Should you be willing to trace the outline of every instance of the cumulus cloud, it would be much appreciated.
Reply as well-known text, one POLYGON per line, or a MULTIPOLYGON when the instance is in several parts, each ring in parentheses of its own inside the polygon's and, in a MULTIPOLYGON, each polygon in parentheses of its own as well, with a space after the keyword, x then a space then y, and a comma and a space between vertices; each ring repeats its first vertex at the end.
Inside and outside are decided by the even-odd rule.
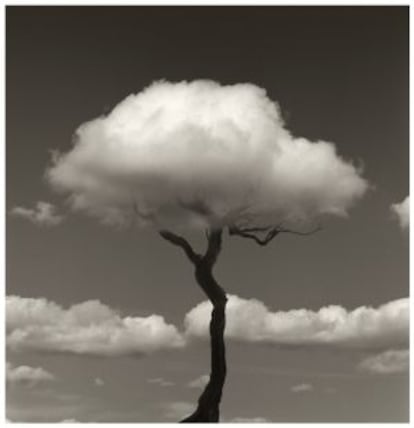
POLYGON ((123 317, 116 311, 96 300, 87 301, 65 309, 55 303, 42 298, 25 298, 17 296, 6 296, 6 345, 13 350, 27 350, 65 352, 77 354, 109 356, 150 353, 158 350, 175 348, 183 346, 184 342, 176 327, 166 323, 162 316, 154 315, 146 317, 123 317))
POLYGON ((357 168, 337 154, 334 144, 324 141, 312 142, 304 138, 295 138, 285 127, 278 105, 267 97, 265 90, 252 84, 239 84, 224 86, 212 81, 199 81, 172 83, 164 81, 154 83, 142 91, 123 100, 107 115, 82 124, 76 131, 73 147, 66 153, 54 155, 46 176, 53 187, 69 194, 72 207, 98 217, 107 223, 124 223, 137 214, 143 224, 154 224, 159 227, 174 225, 213 226, 234 224, 241 218, 254 218, 256 222, 304 222, 322 214, 345 215, 350 206, 365 193, 368 187, 357 168), (131 208, 135 202, 136 212, 131 208))
POLYGON ((291 392, 296 393, 310 392, 311 391, 314 389, 313 385, 312 385, 308 383, 303 383, 292 386, 291 389, 290 387, 291 392))
MULTIPOLYGON (((363 306, 350 310, 334 305, 323 307, 317 311, 305 309, 297 309, 286 311, 272 311, 260 301, 255 299, 245 299, 229 294, 226 312, 226 322, 225 337, 237 340, 258 343, 270 343, 280 345, 332 345, 341 347, 370 349, 400 347, 407 345, 409 336, 409 302, 408 298, 392 301, 376 308, 363 306)), ((188 312, 185 318, 186 335, 190 337, 207 337, 211 308, 210 302, 204 301, 188 312)))
MULTIPOLYGON (((176 326, 166 323, 163 317, 156 315, 145 317, 123 317, 118 312, 96 300, 83 302, 65 309, 53 302, 41 298, 37 299, 8 296, 6 300, 6 343, 9 349, 62 352, 88 355, 117 356, 149 353, 160 350, 179 348, 194 338, 209 338, 208 327, 211 314, 211 303, 206 301, 197 305, 186 314, 184 321, 184 329, 181 333, 176 326)), ((374 350, 407 348, 409 333, 409 300, 405 298, 389 302, 376 308, 363 306, 350 310, 334 305, 323 307, 316 311, 305 309, 296 309, 285 311, 272 311, 257 299, 245 299, 229 294, 226 314, 227 318, 225 333, 226 338, 240 341, 287 346, 331 346, 346 348, 374 350)), ((202 387, 209 377, 205 375, 187 384, 191 387, 202 387)), ((148 381, 165 385, 170 382, 158 377, 148 381)))
POLYGON ((44 226, 55 226, 59 224, 63 221, 63 216, 56 214, 56 207, 52 204, 47 202, 39 201, 35 204, 35 208, 29 208, 21 207, 17 206, 11 209, 10 214, 16 217, 20 217, 28 220, 37 225, 44 226))
POLYGON ((368 357, 362 361, 359 365, 359 369, 373 373, 384 374, 391 374, 404 372, 408 371, 409 367, 409 352, 408 348, 403 350, 388 350, 379 354, 372 356, 368 357))
POLYGON ((408 229, 409 225, 409 196, 407 196, 402 202, 391 205, 391 210, 394 214, 398 220, 401 228, 404 229, 408 229))
POLYGON ((44 369, 40 367, 36 367, 36 368, 24 365, 20 366, 15 366, 7 361, 6 366, 6 379, 8 384, 15 385, 22 385, 31 387, 37 384, 54 380, 55 376, 44 369))
POLYGON ((206 386, 210 379, 210 376, 208 375, 203 375, 191 381, 187 384, 188 387, 193 388, 203 388, 206 386))

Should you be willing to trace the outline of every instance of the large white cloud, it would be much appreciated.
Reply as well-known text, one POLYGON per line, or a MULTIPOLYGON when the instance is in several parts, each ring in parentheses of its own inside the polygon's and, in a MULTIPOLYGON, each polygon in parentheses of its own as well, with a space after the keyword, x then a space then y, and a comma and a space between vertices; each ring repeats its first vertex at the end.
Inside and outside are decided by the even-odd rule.
POLYGON ((16 296, 7 296, 6 301, 6 342, 8 347, 13 350, 32 350, 66 352, 78 354, 112 356, 149 353, 161 349, 177 348, 184 345, 182 337, 174 326, 166 323, 163 317, 156 315, 145 317, 123 317, 114 310, 96 300, 88 301, 64 309, 55 303, 41 298, 24 298, 16 296))
POLYGON ((33 386, 36 384, 54 380, 55 376, 41 367, 33 367, 24 365, 20 366, 15 366, 11 363, 7 362, 6 365, 6 379, 9 384, 14 385, 18 384, 28 386, 33 386))
MULTIPOLYGON (((285 311, 272 311, 261 302, 255 299, 246 300, 231 294, 227 303, 225 336, 237 340, 258 343, 270 343, 282 345, 332 345, 342 347, 375 349, 407 346, 409 334, 409 302, 407 298, 392 301, 376 308, 363 306, 352 310, 348 310, 340 306, 331 306, 323 307, 317 311, 305 309, 300 309, 285 311)), ((211 306, 210 302, 204 301, 191 310, 185 317, 186 334, 190 337, 207 337, 211 306)))
POLYGON ((339 157, 333 144, 325 141, 310 142, 304 138, 296 138, 285 128, 278 105, 268 98, 265 90, 252 84, 241 84, 222 86, 214 81, 200 81, 178 83, 156 82, 138 94, 129 96, 118 104, 110 114, 85 123, 78 128, 72 149, 67 153, 54 156, 53 163, 47 172, 48 179, 55 188, 68 192, 73 207, 97 216, 106 222, 116 223, 126 221, 133 212, 132 206, 135 202, 142 221, 162 226, 179 223, 187 225, 230 224, 237 220, 237 213, 243 207, 251 207, 246 213, 258 220, 273 222, 308 220, 319 214, 344 215, 352 203, 364 194, 368 185, 353 165, 339 157))
POLYGON ((359 369, 373 373, 384 374, 389 374, 400 373, 408 371, 409 367, 409 349, 398 350, 394 350, 392 349, 373 356, 370 356, 361 361, 359 365, 359 369))
POLYGON ((395 214, 399 221, 401 229, 407 229, 409 226, 409 203, 409 196, 407 196, 402 202, 391 205, 391 211, 395 214))

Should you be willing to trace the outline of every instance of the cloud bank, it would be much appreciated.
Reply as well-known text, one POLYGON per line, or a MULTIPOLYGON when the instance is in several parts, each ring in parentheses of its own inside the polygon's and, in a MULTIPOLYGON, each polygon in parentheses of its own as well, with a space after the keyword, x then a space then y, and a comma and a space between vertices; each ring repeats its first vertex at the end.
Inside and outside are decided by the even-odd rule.
MULTIPOLYGON (((38 299, 8 296, 6 300, 6 343, 9 349, 17 351, 28 350, 62 352, 88 355, 107 356, 140 355, 162 350, 179 348, 198 338, 209 338, 208 327, 211 314, 211 304, 205 301, 197 305, 186 314, 182 331, 175 326, 166 323, 163 317, 156 315, 145 317, 123 317, 116 311, 97 301, 87 301, 65 309, 55 303, 42 298, 38 299)), ((227 307, 225 336, 229 339, 259 344, 273 344, 283 346, 330 346, 340 348, 374 350, 396 349, 407 348, 409 339, 409 300, 405 298, 389 302, 376 308, 364 306, 351 310, 335 305, 323 307, 317 311, 298 309, 286 311, 272 311, 256 299, 245 299, 229 294, 227 307)), ((202 376, 187 385, 193 387, 203 387, 209 376, 202 376)), ((149 381, 161 383, 161 378, 149 381)))
POLYGON ((137 214, 142 224, 150 224, 160 227, 175 225, 196 226, 220 226, 233 224, 242 218, 254 218, 256 222, 302 222, 323 214, 345 215, 350 206, 365 193, 368 186, 354 165, 340 157, 332 143, 323 141, 312 142, 304 138, 295 138, 285 127, 278 105, 267 97, 265 90, 252 84, 239 84, 223 86, 213 81, 200 80, 191 82, 170 83, 165 81, 154 83, 142 91, 123 100, 107 115, 82 124, 76 131, 73 146, 67 153, 54 155, 46 176, 53 187, 70 195, 72 208, 100 218, 103 222, 121 224, 137 214))
POLYGON ((55 226, 59 224, 63 221, 63 216, 56 214, 56 207, 52 204, 47 202, 39 201, 35 204, 35 208, 27 208, 18 206, 11 209, 10 214, 13 216, 23 218, 28 220, 37 225, 42 226, 55 226))
POLYGON ((409 196, 408 196, 400 203, 398 203, 391 205, 391 210, 397 218, 402 229, 408 229, 409 225, 409 196))
MULTIPOLYGON (((232 339, 256 343, 268 343, 280 345, 331 345, 340 347, 370 349, 400 347, 407 347, 409 334, 409 302, 408 298, 392 301, 376 308, 362 306, 350 311, 340 306, 331 305, 315 311, 304 309, 297 309, 286 311, 271 311, 261 302, 255 299, 244 299, 230 294, 227 305, 225 336, 232 339)), ((211 305, 209 301, 204 301, 188 312, 185 318, 186 335, 193 337, 207 337, 211 305)))
POLYGON ((13 350, 29 350, 63 352, 78 354, 102 356, 115 356, 139 354, 145 354, 164 349, 169 349, 183 346, 184 342, 180 334, 174 326, 166 323, 163 317, 156 315, 145 317, 123 317, 114 310, 96 300, 87 301, 65 309, 53 302, 44 299, 24 298, 16 296, 7 296, 6 301, 6 345, 13 350))
POLYGON ((382 374, 389 374, 400 373, 408 371, 409 367, 409 349, 403 350, 389 350, 384 352, 377 355, 372 356, 368 357, 361 362, 359 366, 361 370, 373 373, 382 374))
POLYGON ((36 368, 24 365, 20 366, 15 366, 7 361, 6 366, 6 379, 8 384, 14 385, 18 384, 32 387, 36 384, 55 380, 55 376, 47 371, 40 367, 36 367, 36 368))

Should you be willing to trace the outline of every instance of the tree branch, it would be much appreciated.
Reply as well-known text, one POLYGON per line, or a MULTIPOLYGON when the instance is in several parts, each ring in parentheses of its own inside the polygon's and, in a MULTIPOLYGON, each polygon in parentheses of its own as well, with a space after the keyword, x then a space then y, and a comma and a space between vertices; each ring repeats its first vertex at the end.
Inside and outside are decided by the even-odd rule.
POLYGON ((197 264, 201 260, 201 256, 195 252, 189 243, 184 238, 169 231, 165 230, 161 230, 159 233, 161 237, 173 244, 182 248, 187 256, 193 264, 197 264))
POLYGON ((289 233, 298 235, 305 236, 311 235, 321 230, 322 230, 322 226, 318 225, 317 227, 309 231, 298 231, 280 228, 279 231, 281 233, 289 233))
POLYGON ((310 231, 298 231, 282 228, 280 225, 272 227, 271 226, 257 227, 248 227, 244 228, 233 226, 228 228, 229 234, 230 235, 240 236, 241 237, 254 240, 258 245, 262 246, 266 246, 270 242, 280 233, 288 233, 305 236, 310 235, 322 229, 320 226, 310 231), (264 237, 260 237, 258 233, 264 232, 268 231, 264 237))

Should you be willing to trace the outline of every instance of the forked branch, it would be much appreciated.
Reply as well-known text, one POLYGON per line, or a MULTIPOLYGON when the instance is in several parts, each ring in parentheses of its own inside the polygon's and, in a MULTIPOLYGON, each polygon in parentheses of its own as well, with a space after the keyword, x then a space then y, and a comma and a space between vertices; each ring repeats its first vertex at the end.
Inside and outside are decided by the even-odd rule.
POLYGON ((198 264, 202 257, 193 250, 193 249, 186 239, 169 231, 165 230, 161 230, 159 233, 161 237, 173 244, 182 248, 187 256, 193 264, 198 264))

